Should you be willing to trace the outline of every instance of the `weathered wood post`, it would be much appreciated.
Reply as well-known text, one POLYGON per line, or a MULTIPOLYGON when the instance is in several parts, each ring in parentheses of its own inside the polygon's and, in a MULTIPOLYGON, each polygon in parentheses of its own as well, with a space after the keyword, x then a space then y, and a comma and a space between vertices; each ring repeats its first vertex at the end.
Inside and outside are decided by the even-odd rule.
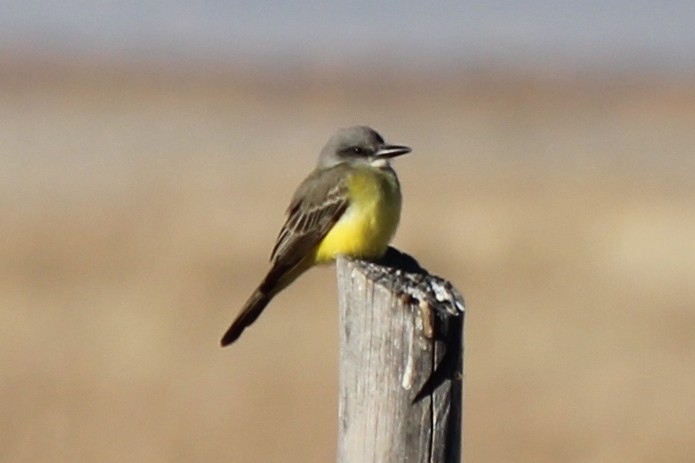
POLYGON ((429 274, 409 256, 391 248, 379 264, 340 257, 337 263, 340 313, 340 372, 338 463, 388 463, 393 462, 444 463, 461 462, 462 400, 462 377, 464 302, 459 293, 446 281, 429 274))

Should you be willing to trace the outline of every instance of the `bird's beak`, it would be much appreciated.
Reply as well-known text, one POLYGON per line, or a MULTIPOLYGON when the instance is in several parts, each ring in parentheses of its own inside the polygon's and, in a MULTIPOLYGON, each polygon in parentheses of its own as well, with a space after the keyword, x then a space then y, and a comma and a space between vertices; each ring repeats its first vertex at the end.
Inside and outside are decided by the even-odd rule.
POLYGON ((375 157, 380 158, 393 158, 411 152, 411 148, 404 146, 395 145, 391 145, 383 144, 378 150, 375 154, 375 157))

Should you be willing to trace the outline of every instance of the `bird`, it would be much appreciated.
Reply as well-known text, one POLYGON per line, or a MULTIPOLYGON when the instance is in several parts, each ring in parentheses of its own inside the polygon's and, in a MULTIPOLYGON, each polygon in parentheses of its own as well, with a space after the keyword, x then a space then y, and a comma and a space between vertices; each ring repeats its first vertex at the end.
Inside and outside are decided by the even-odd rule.
POLYGON ((386 143, 380 134, 369 126, 360 125, 340 129, 331 136, 321 151, 315 168, 297 188, 286 211, 285 221, 278 235, 271 253, 269 271, 245 303, 237 316, 220 341, 222 348, 236 342, 245 329, 255 321, 274 297, 308 269, 316 265, 333 263, 339 255, 368 260, 377 260, 384 255, 396 231, 400 218, 402 198, 399 180, 391 164, 391 159, 412 152, 410 147, 386 143))

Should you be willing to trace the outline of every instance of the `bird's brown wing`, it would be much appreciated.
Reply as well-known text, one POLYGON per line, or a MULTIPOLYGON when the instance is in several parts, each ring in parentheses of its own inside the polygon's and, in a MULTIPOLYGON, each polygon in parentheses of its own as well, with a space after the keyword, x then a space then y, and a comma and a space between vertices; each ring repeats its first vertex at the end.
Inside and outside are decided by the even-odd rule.
POLYGON ((307 178, 300 186, 296 192, 287 210, 286 220, 278 236, 271 255, 272 268, 266 279, 267 282, 277 281, 284 273, 297 266, 308 256, 326 235, 346 210, 349 204, 347 188, 347 178, 344 171, 344 166, 337 166, 328 170, 316 171, 307 178))
POLYGON ((221 345, 225 346, 234 342, 248 326, 256 320, 273 297, 309 267, 313 262, 307 259, 348 207, 349 203, 347 196, 347 179, 343 166, 337 166, 331 169, 313 172, 298 188, 288 208, 286 221, 279 234, 271 255, 272 267, 262 282, 247 301, 239 314, 222 338, 221 345))

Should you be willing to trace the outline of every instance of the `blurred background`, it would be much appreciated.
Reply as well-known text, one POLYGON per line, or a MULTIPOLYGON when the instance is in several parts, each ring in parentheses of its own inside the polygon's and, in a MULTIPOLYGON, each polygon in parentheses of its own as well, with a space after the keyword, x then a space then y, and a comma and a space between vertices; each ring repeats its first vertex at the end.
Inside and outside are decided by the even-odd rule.
POLYGON ((414 255, 430 271, 448 278, 467 296, 464 453, 466 462, 689 462, 695 460, 695 60, 695 5, 691 1, 509 2, 291 2, 76 1, 4 0, 0 14, 0 462, 334 461, 337 426, 337 303, 333 268, 314 269, 276 299, 265 315, 229 350, 217 347, 220 336, 262 276, 289 197, 313 165, 321 147, 337 126, 372 124, 388 141, 413 146, 413 154, 396 161, 404 192, 402 223, 394 245, 414 255))

